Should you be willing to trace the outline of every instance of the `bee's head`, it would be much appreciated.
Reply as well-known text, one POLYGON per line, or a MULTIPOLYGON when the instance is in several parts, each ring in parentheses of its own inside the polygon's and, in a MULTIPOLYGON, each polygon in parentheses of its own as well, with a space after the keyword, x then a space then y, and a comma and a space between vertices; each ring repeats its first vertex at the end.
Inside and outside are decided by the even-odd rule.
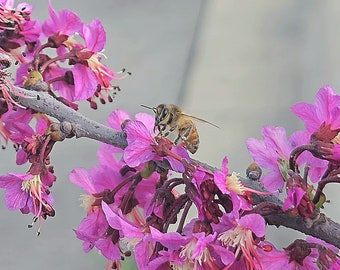
POLYGON ((153 110, 155 114, 155 125, 157 126, 160 124, 167 124, 167 123, 171 117, 170 109, 169 105, 165 104, 161 104, 156 107, 151 107, 144 105, 140 105, 143 107, 153 110))
POLYGON ((167 124, 171 115, 170 109, 168 105, 164 104, 161 104, 156 107, 155 123, 156 125, 163 124, 167 124))

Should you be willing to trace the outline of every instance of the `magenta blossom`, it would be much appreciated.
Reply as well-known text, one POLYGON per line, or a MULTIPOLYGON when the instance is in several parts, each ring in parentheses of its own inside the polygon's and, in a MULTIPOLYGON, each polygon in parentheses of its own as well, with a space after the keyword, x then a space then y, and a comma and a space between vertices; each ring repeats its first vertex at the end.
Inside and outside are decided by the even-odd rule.
MULTIPOLYGON (((78 15, 68 10, 63 10, 57 13, 52 7, 50 1, 49 6, 50 19, 46 20, 43 26, 43 32, 48 38, 48 43, 43 46, 56 48, 58 56, 52 59, 41 60, 41 70, 45 80, 48 79, 60 94, 69 101, 89 100, 94 109, 97 105, 93 100, 96 96, 104 103, 107 101, 111 102, 112 98, 108 92, 104 96, 101 90, 110 91, 114 90, 110 82, 114 79, 121 79, 116 76, 119 72, 114 72, 101 63, 101 53, 106 43, 106 34, 104 28, 99 20, 94 20, 88 24, 83 23, 78 16, 78 15), (55 62, 68 60, 68 64, 72 67, 68 68, 60 68, 55 62), (83 40, 82 43, 72 37, 77 33, 83 40)), ((41 46, 40 50, 45 48, 41 46)))
POLYGON ((312 145, 312 149, 308 149, 315 157, 337 163, 340 158, 340 142, 339 138, 340 126, 340 96, 334 92, 330 86, 325 86, 319 90, 315 98, 315 104, 310 104, 302 102, 297 104, 292 107, 292 111, 305 122, 306 128, 310 136, 310 142, 312 145))
MULTIPOLYGON (((115 161, 108 166, 105 164, 100 164, 94 167, 89 170, 82 168, 77 168, 72 170, 69 176, 71 182, 82 188, 87 194, 83 196, 84 202, 84 206, 87 210, 88 213, 90 213, 97 208, 101 206, 101 201, 104 200, 108 203, 112 203, 113 198, 111 194, 112 190, 124 181, 125 178, 134 174, 128 171, 123 177, 120 171, 125 164, 117 160, 113 157, 110 157, 110 160, 115 161)), ((127 187, 122 187, 122 189, 118 191, 117 195, 117 199, 115 199, 115 204, 118 205, 122 202, 120 199, 124 194, 127 190, 127 187)))
POLYGON ((13 58, 20 64, 25 62, 25 58, 22 54, 22 52, 19 48, 25 45, 28 47, 34 47, 35 44, 39 43, 39 39, 41 34, 41 27, 40 22, 36 20, 32 20, 30 16, 32 12, 32 7, 26 3, 22 3, 17 6, 17 8, 13 8, 14 1, 0 1, 0 25, 1 41, 0 52, 9 56, 13 58))
POLYGON ((266 126, 262 128, 263 140, 253 139, 255 138, 249 138, 247 141, 247 146, 250 153, 254 160, 259 166, 269 170, 269 172, 261 178, 261 182, 263 182, 264 186, 270 191, 277 191, 283 188, 284 182, 288 177, 287 173, 288 169, 288 162, 291 152, 293 148, 292 144, 287 140, 285 129, 281 127, 266 126))
MULTIPOLYGON (((106 125, 118 131, 122 131, 122 128, 125 127, 127 121, 132 119, 129 113, 123 110, 115 109, 109 116, 107 120, 106 125)), ((123 150, 114 146, 101 143, 100 149, 97 153, 98 158, 101 164, 106 164, 110 167, 111 162, 115 162, 117 153, 122 153, 123 150)), ((135 119, 141 121, 145 125, 147 129, 152 129, 154 125, 154 117, 148 114, 143 113, 139 113, 135 115, 135 119)))
MULTIPOLYGON (((308 164, 309 166, 309 171, 308 175, 311 181, 315 183, 316 182, 320 181, 320 180, 324 174, 328 166, 328 161, 317 158, 312 155, 312 153, 306 151, 301 154, 297 160, 299 165, 300 164, 308 164)), ((306 131, 297 131, 292 134, 290 141, 293 147, 298 147, 305 144, 309 142, 310 138, 310 134, 306 131)))
POLYGON ((163 206, 161 203, 160 205, 154 202, 153 199, 156 193, 156 190, 157 184, 159 180, 159 174, 155 172, 153 174, 148 177, 148 178, 141 181, 136 188, 134 195, 138 202, 138 207, 139 207, 144 210, 142 212, 145 216, 149 216, 153 214, 154 214, 159 217, 163 218, 163 206))
POLYGON ((313 133, 319 129, 323 124, 330 125, 331 130, 335 130, 340 129, 340 96, 334 92, 330 86, 325 86, 318 91, 315 98, 315 104, 311 104, 303 102, 294 105, 291 109, 293 112, 295 114, 305 122, 306 128, 310 133, 313 133))
POLYGON ((283 211, 287 211, 293 208, 295 208, 300 204, 301 200, 304 196, 306 193, 307 192, 298 186, 296 186, 287 190, 287 196, 282 207, 283 211))
POLYGON ((128 145, 124 152, 124 159, 127 165, 131 167, 136 167, 141 164, 151 160, 158 159, 157 155, 154 149, 153 145, 156 145, 156 141, 154 139, 151 135, 149 131, 142 122, 138 121, 129 121, 126 125, 125 129, 127 136, 128 145))
MULTIPOLYGON (((175 232, 163 233, 154 228, 150 227, 151 239, 160 243, 171 253, 160 253, 160 256, 154 261, 150 261, 150 266, 155 267, 157 261, 157 266, 164 265, 165 263, 163 256, 167 259, 168 267, 173 266, 174 268, 179 267, 185 269, 221 269, 225 266, 233 262, 235 258, 234 254, 226 249, 220 246, 217 241, 217 233, 207 235, 203 232, 195 233, 185 236, 175 232)), ((152 268, 145 268, 150 269, 152 268)))
POLYGON ((85 100, 93 96, 97 89, 97 87, 98 83, 95 75, 92 70, 85 66, 80 64, 75 64, 73 68, 72 67, 72 71, 74 82, 74 92, 72 93, 72 97, 71 101, 85 100))
POLYGON ((168 140, 162 138, 158 141, 152 136, 150 130, 142 122, 138 121, 129 121, 126 125, 125 130, 127 135, 127 139, 128 145, 124 151, 123 157, 127 165, 131 167, 135 167, 151 160, 161 160, 162 158, 157 151, 164 152, 162 154, 169 162, 172 167, 175 171, 184 172, 184 167, 181 161, 189 158, 187 151, 183 150, 182 147, 178 146, 173 148, 174 150, 170 151, 171 144, 165 145, 166 149, 162 148, 162 144, 168 140))
MULTIPOLYGON (((241 258, 245 261, 246 269, 257 269, 256 263, 262 264, 256 248, 258 244, 258 241, 255 241, 254 237, 263 238, 266 232, 265 226, 265 222, 264 218, 260 215, 256 214, 250 214, 242 217, 238 220, 238 219, 232 220, 235 218, 230 214, 231 219, 229 220, 225 218, 223 219, 226 224, 224 231, 220 232, 218 238, 221 241, 222 245, 234 251, 235 255, 235 258, 241 258), (230 224, 232 226, 230 229, 230 224)), ((225 215, 226 218, 228 215, 225 215)))
POLYGON ((110 81, 115 78, 116 73, 111 70, 104 65, 100 63, 101 58, 100 54, 103 50, 106 43, 106 33, 100 21, 98 20, 94 20, 89 24, 84 24, 80 35, 85 41, 87 50, 89 50, 92 54, 90 58, 87 61, 89 67, 94 73, 98 80, 98 84, 107 89, 110 85, 110 81))
POLYGON ((145 239, 149 233, 145 224, 139 224, 133 223, 127 220, 120 212, 116 212, 108 205, 104 202, 102 202, 102 208, 105 214, 107 220, 111 228, 119 231, 121 236, 125 239, 126 243, 128 243, 128 247, 133 247, 137 264, 140 270, 147 264, 147 262, 151 254, 151 249, 152 243, 145 241, 145 239))
POLYGON ((55 141, 49 135, 44 133, 47 131, 50 124, 49 120, 46 116, 42 115, 38 115, 39 118, 36 123, 35 131, 31 130, 31 134, 26 134, 17 132, 19 138, 24 135, 20 144, 20 148, 17 152, 17 157, 16 161, 18 165, 24 164, 28 161, 32 164, 28 172, 34 175, 40 175, 48 182, 44 182, 51 187, 56 178, 53 174, 53 168, 50 164, 49 154, 53 148, 55 141))
POLYGON ((70 36, 80 31, 82 27, 82 23, 78 15, 75 13, 69 10, 63 10, 58 13, 54 10, 52 6, 51 1, 49 1, 49 5, 48 10, 49 10, 50 18, 46 20, 43 24, 42 29, 44 34, 48 37, 52 36, 56 34, 61 35, 65 35, 70 36))
POLYGON ((21 144, 26 137, 31 137, 34 133, 34 131, 30 125, 30 123, 33 117, 32 112, 29 110, 22 109, 18 108, 14 110, 10 107, 9 110, 1 116, 1 121, 5 124, 6 130, 11 133, 10 134, 9 139, 13 142, 17 144, 21 144))
POLYGON ((317 261, 318 265, 323 266, 321 267, 327 268, 331 270, 335 270, 340 269, 340 259, 338 255, 339 251, 339 248, 327 243, 324 241, 317 238, 311 237, 313 236, 308 236, 305 240, 309 243, 315 243, 318 251, 318 259, 317 261))
POLYGON ((297 270, 319 270, 318 266, 314 263, 314 258, 306 257, 302 265, 295 261, 290 259, 288 252, 277 250, 271 243, 267 242, 263 242, 263 248, 258 250, 258 254, 261 260, 261 265, 264 270, 268 269, 274 269, 297 270))
MULTIPOLYGON (((109 116, 107 120, 106 125, 107 125, 116 130, 121 131, 122 131, 122 124, 127 120, 131 120, 131 115, 127 112, 123 110, 117 109, 116 108, 109 116)), ((136 119, 144 123, 144 125, 148 128, 152 128, 154 124, 154 118, 152 117, 148 114, 137 114, 136 116, 140 115, 140 119, 136 119), (148 124, 150 120, 151 122, 152 123, 148 124)))
MULTIPOLYGON (((100 163, 100 164, 105 165, 109 167, 113 164, 117 163, 118 161, 116 155, 123 152, 124 151, 120 148, 110 145, 104 143, 100 143, 100 148, 98 152, 97 151, 97 156, 100 163)), ((115 109, 109 116, 107 120, 106 125, 118 131, 122 131, 122 125, 126 120, 130 120, 131 118, 130 114, 123 110, 115 109)))
POLYGON ((19 209, 23 214, 33 213, 34 217, 39 218, 39 224, 38 233, 40 230, 40 226, 41 218, 45 219, 49 216, 54 216, 55 213, 52 207, 53 203, 53 198, 47 186, 44 184, 39 175, 23 174, 16 174, 10 173, 0 177, 0 188, 4 188, 6 191, 5 196, 5 200, 7 207, 11 210, 15 210, 19 209))
POLYGON ((104 257, 111 261, 117 261, 121 259, 120 247, 117 243, 118 239, 116 234, 117 233, 110 229, 104 214, 100 208, 97 208, 83 220, 75 231, 77 238, 83 241, 83 250, 87 253, 95 247, 100 250, 104 257))
MULTIPOLYGON (((116 232, 110 229, 101 206, 101 202, 104 200, 111 203, 112 199, 111 190, 115 187, 123 180, 119 173, 118 164, 116 163, 117 167, 107 167, 100 165, 93 168, 89 171, 81 168, 75 169, 70 173, 70 181, 83 188, 87 194, 82 196, 83 204, 87 211, 87 216, 80 224, 75 232, 79 240, 83 240, 83 248, 85 252, 88 252, 95 247, 109 260, 114 261, 120 259, 121 255, 120 248, 118 242, 118 237, 116 232)), ((123 188, 116 196, 122 196, 127 190, 123 188)), ((116 200, 116 204, 120 204, 120 200, 116 200)))
POLYGON ((216 170, 214 174, 214 181, 216 185, 222 193, 230 195, 232 201, 233 207, 233 211, 237 212, 241 209, 245 210, 250 208, 249 204, 243 197, 246 191, 250 190, 244 186, 239 179, 236 173, 229 175, 228 169, 227 164, 228 166, 228 159, 225 157, 222 162, 222 166, 221 171, 216 170))
POLYGON ((317 241, 312 239, 314 238, 309 238, 308 241, 300 240, 296 240, 290 245, 282 251, 277 250, 271 243, 265 242, 261 244, 262 248, 258 249, 258 254, 260 258, 262 263, 263 269, 276 269, 299 270, 308 270, 331 269, 340 269, 338 260, 336 254, 332 249, 325 248, 320 245, 326 244, 322 241, 317 241))

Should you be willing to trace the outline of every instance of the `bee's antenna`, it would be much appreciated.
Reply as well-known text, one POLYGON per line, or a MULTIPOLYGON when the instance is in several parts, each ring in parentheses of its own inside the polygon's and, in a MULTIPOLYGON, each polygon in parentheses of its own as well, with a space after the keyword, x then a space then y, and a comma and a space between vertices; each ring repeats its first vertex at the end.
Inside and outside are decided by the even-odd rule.
POLYGON ((153 110, 156 114, 157 111, 155 107, 151 107, 141 104, 142 107, 153 110))

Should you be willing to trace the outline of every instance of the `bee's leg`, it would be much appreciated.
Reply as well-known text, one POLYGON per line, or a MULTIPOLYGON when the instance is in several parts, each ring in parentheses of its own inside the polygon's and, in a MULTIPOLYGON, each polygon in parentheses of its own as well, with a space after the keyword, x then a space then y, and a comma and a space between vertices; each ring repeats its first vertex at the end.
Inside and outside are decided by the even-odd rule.
POLYGON ((177 135, 179 136, 175 139, 174 143, 175 145, 179 145, 183 140, 180 134, 177 135))
POLYGON ((159 124, 157 127, 159 131, 159 132, 163 132, 166 128, 166 125, 164 124, 159 124))
POLYGON ((156 131, 157 129, 158 133, 155 137, 159 138, 162 137, 162 126, 160 125, 155 125, 153 130, 156 135, 156 131))
POLYGON ((188 137, 190 134, 192 129, 192 125, 189 125, 185 126, 180 129, 179 128, 179 132, 178 136, 174 142, 176 146, 177 145, 182 141, 185 141, 188 137))
POLYGON ((191 132, 192 128, 192 125, 188 125, 182 129, 180 133, 182 133, 183 130, 184 132, 181 136, 182 140, 186 140, 189 136, 191 132))
POLYGON ((168 130, 168 131, 163 134, 164 137, 166 137, 171 133, 177 128, 177 125, 176 125, 172 127, 168 130))
POLYGON ((166 128, 166 125, 162 124, 157 124, 159 125, 155 125, 154 130, 154 132, 157 126, 158 132, 158 133, 156 137, 162 137, 164 136, 163 133, 166 128))

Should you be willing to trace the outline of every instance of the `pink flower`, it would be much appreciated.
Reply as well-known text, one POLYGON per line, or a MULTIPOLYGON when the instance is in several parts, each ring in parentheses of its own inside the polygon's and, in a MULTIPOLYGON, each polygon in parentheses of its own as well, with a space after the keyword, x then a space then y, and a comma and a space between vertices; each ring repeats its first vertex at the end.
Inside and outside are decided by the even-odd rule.
POLYGON ((43 29, 58 50, 58 54, 71 60, 74 89, 70 101, 84 100, 92 97, 96 91, 102 100, 108 98, 100 94, 101 90, 108 90, 111 86, 110 81, 115 78, 115 73, 100 62, 101 58, 100 54, 103 49, 106 42, 106 34, 104 28, 99 20, 94 20, 89 24, 83 24, 75 13, 66 10, 60 11, 58 16, 50 5, 49 9, 51 18, 45 22, 43 29), (69 37, 77 32, 84 40, 85 44, 80 43, 69 37), (60 45, 64 45, 69 52, 65 51, 60 45))
POLYGON ((310 104, 303 102, 297 104, 292 107, 292 111, 305 122, 306 128, 310 136, 310 143, 313 147, 309 150, 315 157, 333 162, 338 162, 340 158, 340 141, 339 137, 340 125, 340 96, 336 94, 330 86, 325 86, 319 90, 315 98, 315 104, 310 104))
POLYGON ((120 183, 123 179, 119 172, 120 168, 118 164, 116 167, 109 167, 98 165, 89 170, 89 171, 83 168, 77 168, 72 170, 70 174, 70 178, 71 182, 82 188, 89 194, 97 194, 102 192, 105 190, 111 190, 120 183))
POLYGON ((339 248, 325 242, 325 241, 309 236, 305 240, 309 243, 313 243, 317 244, 316 247, 318 252, 318 256, 317 263, 323 269, 337 270, 340 269, 340 259, 338 255, 339 251, 339 248))
POLYGON ((163 218, 163 204, 158 205, 158 204, 153 201, 153 199, 156 193, 156 189, 159 178, 160 177, 158 173, 154 172, 153 174, 146 179, 141 181, 136 188, 134 195, 138 202, 138 207, 139 207, 144 210, 141 212, 146 216, 150 216, 154 214, 159 217, 163 218))
POLYGON ((257 243, 254 238, 254 236, 261 238, 264 236, 266 231, 265 226, 265 221, 263 217, 257 214, 251 214, 241 217, 239 220, 231 218, 229 221, 227 220, 227 225, 223 231, 219 233, 218 240, 220 240, 223 246, 233 250, 235 254, 235 258, 243 258, 247 269, 257 269, 256 264, 257 263, 261 265, 261 261, 256 249, 257 243), (233 227, 229 228, 232 223, 233 227))
MULTIPOLYGON (((102 200, 111 203, 114 201, 112 191, 122 180, 118 167, 108 167, 100 165, 93 168, 89 171, 81 168, 74 169, 70 174, 70 181, 83 188, 87 194, 82 196, 83 204, 87 211, 87 215, 80 224, 75 232, 78 239, 83 240, 83 248, 85 252, 88 252, 95 247, 110 261, 120 260, 121 256, 120 246, 118 245, 119 236, 116 231, 111 229, 105 217, 102 207, 102 200)), ((123 187, 116 195, 120 197, 127 191, 123 187)), ((118 205, 120 204, 120 200, 116 199, 114 204, 118 205)))
POLYGON ((30 125, 30 121, 32 120, 33 116, 31 111, 29 110, 22 109, 18 108, 14 110, 13 111, 11 107, 6 113, 1 116, 1 121, 5 124, 6 130, 8 130, 10 133, 9 139, 13 142, 19 144, 21 144, 26 137, 31 137, 34 133, 34 131, 30 125))
POLYGON ((287 211, 293 208, 295 208, 300 204, 301 200, 304 196, 306 193, 306 191, 302 189, 298 186, 296 186, 287 190, 287 196, 282 207, 283 211, 287 211))
POLYGON ((97 79, 99 85, 100 85, 104 88, 108 88, 110 85, 110 81, 115 78, 116 73, 111 70, 101 63, 100 62, 101 58, 100 53, 104 48, 105 43, 106 45, 106 34, 104 28, 99 20, 94 20, 89 24, 84 24, 80 35, 84 40, 86 44, 86 49, 92 53, 91 57, 87 60, 88 66, 93 72, 97 79))
POLYGON ((80 35, 85 41, 87 49, 93 52, 101 52, 104 48, 104 46, 106 42, 106 34, 104 29, 101 23, 98 19, 94 19, 90 24, 84 24, 81 33, 80 31, 80 35))
POLYGON ((148 263, 147 262, 151 254, 150 243, 144 240, 148 234, 147 229, 145 225, 132 223, 125 218, 121 213, 117 213, 110 208, 111 207, 104 202, 102 204, 102 208, 105 214, 108 223, 109 223, 110 227, 120 232, 121 236, 125 238, 126 242, 128 243, 128 247, 133 247, 137 264, 140 270, 148 263))
POLYGON ((288 168, 288 162, 290 154, 293 148, 287 139, 285 130, 281 127, 266 126, 262 128, 263 140, 253 139, 255 138, 249 138, 247 141, 247 146, 250 153, 256 163, 261 167, 268 169, 269 173, 263 176, 261 180, 266 188, 270 191, 276 191, 283 188, 284 182, 283 170, 288 168))
POLYGON ((189 158, 187 151, 183 150, 182 147, 176 147, 172 148, 172 144, 166 139, 162 138, 156 141, 156 139, 151 135, 151 131, 141 122, 136 120, 127 122, 125 129, 127 135, 127 139, 128 145, 124 151, 123 158, 127 165, 131 167, 136 167, 151 160, 161 160, 163 156, 167 159, 172 167, 174 171, 184 172, 184 167, 181 161, 189 158))
MULTIPOLYGON (((100 164, 110 166, 117 163, 118 161, 116 155, 123 152, 123 150, 114 146, 103 143, 100 143, 100 148, 98 152, 97 151, 97 156, 100 163, 100 164)), ((107 120, 106 125, 118 131, 122 131, 122 125, 126 120, 130 120, 131 118, 130 114, 123 110, 119 110, 117 109, 112 112, 109 116, 107 120)))
MULTIPOLYGON (((317 158, 312 155, 312 153, 305 151, 299 156, 298 160, 298 164, 308 164, 310 168, 309 169, 309 178, 313 183, 320 181, 320 180, 324 174, 328 166, 328 161, 317 158)), ((297 131, 292 134, 290 141, 293 147, 298 147, 304 145, 309 142, 310 138, 310 133, 306 131, 297 131)))
POLYGON ((145 126, 142 122, 138 121, 129 121, 126 125, 125 130, 127 135, 127 139, 128 145, 124 152, 124 160, 128 166, 132 167, 136 167, 139 165, 148 161, 156 159, 156 156, 159 160, 153 146, 157 143, 151 135, 149 130, 145 126))
MULTIPOLYGON (((309 264, 305 266, 300 264, 295 261, 290 261, 290 259, 288 255, 285 251, 280 251, 275 248, 271 243, 265 242, 261 245, 265 248, 259 249, 258 250, 258 254, 261 260, 261 262, 263 269, 276 269, 295 270, 312 269, 316 270, 319 269, 315 263, 309 264)), ((310 260, 307 261, 310 262, 310 260)))
POLYGON ((83 250, 87 253, 95 247, 109 260, 113 261, 121 259, 121 254, 119 245, 117 245, 118 239, 116 232, 110 229, 106 219, 103 211, 99 207, 90 214, 79 224, 78 228, 75 232, 78 239, 83 240, 83 250))
MULTIPOLYGON (((123 110, 116 109, 110 114, 106 123, 109 126, 116 130, 121 131, 122 131, 122 125, 126 120, 130 120, 131 118, 130 114, 127 112, 123 110)), ((149 124, 144 123, 145 126, 149 128, 152 128, 154 124, 154 122, 153 117, 150 117, 150 115, 143 114, 144 118, 145 119, 139 119, 139 121, 143 122, 148 121, 148 118, 150 118, 150 121, 153 121, 153 123, 149 125, 149 124)))
POLYGON ((303 102, 294 105, 291 109, 293 112, 295 114, 305 122, 306 128, 308 132, 313 133, 319 129, 323 124, 330 125, 331 130, 335 130, 340 129, 340 96, 334 92, 330 86, 325 86, 319 90, 315 98, 315 104, 311 104, 303 102))
POLYGON ((19 137, 24 136, 20 145, 21 147, 17 153, 17 164, 20 165, 25 163, 28 161, 32 164, 29 170, 30 173, 34 175, 41 175, 49 181, 48 187, 49 185, 50 187, 55 180, 55 176, 51 172, 52 167, 50 165, 49 155, 52 149, 55 142, 49 135, 45 134, 50 124, 49 120, 46 116, 40 115, 41 117, 36 124, 36 131, 31 130, 32 134, 21 134, 18 131, 19 137))
POLYGON ((31 111, 18 108, 14 110, 10 107, 9 111, 2 115, 1 118, 9 135, 7 136, 12 142, 16 144, 18 148, 16 162, 20 166, 28 161, 32 164, 28 172, 33 175, 41 175, 47 186, 51 186, 55 180, 55 176, 51 172, 49 164, 50 163, 45 161, 49 158, 49 154, 55 142, 47 135, 45 133, 50 124, 49 119, 45 116, 41 114, 36 116, 37 120, 35 130, 31 126, 31 120, 33 119, 33 115, 31 111))
POLYGON ((216 240, 216 233, 212 234, 206 234, 205 232, 193 233, 190 235, 182 235, 176 232, 162 233, 154 228, 150 227, 151 239, 160 243, 170 252, 168 253, 160 253, 158 257, 155 261, 151 261, 150 266, 155 267, 155 263, 157 262, 159 266, 164 264, 163 256, 167 259, 169 264, 173 266, 182 267, 186 269, 221 269, 225 266, 233 262, 235 258, 234 254, 226 249, 220 246, 216 240))
POLYGON ((75 64, 72 69, 72 71, 74 82, 74 92, 72 93, 72 97, 71 101, 85 100, 93 96, 97 89, 98 82, 95 75, 93 71, 86 66, 85 66, 81 64, 75 64))
POLYGON ((45 82, 46 81, 54 82, 53 83, 53 87, 61 96, 69 101, 73 101, 76 100, 75 97, 76 93, 75 92, 75 84, 73 76, 73 74, 70 68, 66 68, 60 67, 57 63, 53 63, 53 64, 48 65, 48 68, 46 68, 43 74, 45 82), (59 81, 58 78, 63 78, 59 81))
POLYGON ((282 251, 277 250, 271 243, 264 242, 260 245, 263 247, 258 249, 258 254, 260 258, 262 263, 263 269, 272 269, 303 270, 335 269, 339 269, 339 265, 338 260, 336 254, 328 249, 327 256, 324 252, 327 250, 322 248, 319 244, 322 245, 321 241, 316 241, 309 237, 309 241, 300 240, 296 240, 290 245, 282 251))
POLYGON ((52 207, 53 203, 53 198, 47 186, 44 184, 39 175, 23 174, 18 174, 10 173, 0 177, 0 188, 4 188, 6 191, 5 196, 5 200, 7 207, 11 210, 15 210, 19 209, 24 214, 33 213, 39 220, 42 218, 46 219, 47 216, 54 216, 55 213, 52 207))
POLYGON ((94 20, 89 24, 83 24, 77 14, 67 10, 63 10, 57 13, 53 9, 50 2, 49 7, 50 17, 43 25, 43 31, 49 38, 48 45, 57 49, 58 57, 48 61, 43 65, 42 70, 50 72, 49 76, 54 86, 62 95, 62 96, 70 101, 84 100, 89 99, 91 106, 96 107, 93 99, 98 96, 102 102, 108 101, 112 101, 112 97, 108 95, 104 96, 101 91, 104 90, 109 91, 114 90, 110 83, 112 79, 117 79, 116 73, 111 70, 100 62, 101 58, 101 53, 106 42, 106 34, 104 28, 99 20, 94 20), (58 69, 59 76, 51 77, 53 66, 52 62, 69 60, 69 64, 73 66, 67 74, 66 70, 58 69), (80 37, 83 38, 85 44, 79 42, 71 37, 74 33, 79 33, 80 37))
POLYGON ((54 10, 52 6, 51 1, 49 1, 49 5, 48 10, 49 8, 50 19, 48 19, 43 23, 42 30, 44 34, 48 37, 58 33, 58 35, 65 35, 70 36, 81 30, 83 24, 82 23, 78 15, 75 13, 71 11, 67 10, 63 10, 58 13, 54 10))
POLYGON ((261 192, 245 187, 240 180, 238 174, 234 172, 230 175, 227 167, 228 163, 228 159, 225 157, 222 162, 222 166, 221 171, 217 170, 214 173, 214 181, 216 185, 223 194, 228 194, 231 198, 233 206, 233 212, 237 213, 241 209, 245 210, 253 208, 252 207, 245 199, 247 193, 253 193, 262 194, 261 192))
POLYGON ((234 254, 226 249, 222 248, 216 241, 217 233, 207 235, 203 232, 198 233, 193 233, 189 240, 187 244, 182 247, 180 254, 180 258, 184 261, 185 265, 189 266, 194 265, 193 269, 220 269, 224 266, 232 263, 235 258, 234 254))
POLYGON ((0 24, 1 40, 1 48, 3 53, 7 52, 8 54, 20 63, 24 63, 25 62, 24 58, 18 48, 25 45, 25 43, 34 46, 33 43, 39 43, 39 38, 41 34, 41 26, 39 21, 30 19, 30 16, 32 12, 32 7, 26 3, 22 3, 17 6, 17 8, 13 8, 14 1, 2 1, 0 4, 0 14, 1 20, 0 24))
MULTIPOLYGON (((41 36, 41 31, 42 27, 41 23, 37 20, 29 20, 24 23, 23 26, 21 33, 24 37, 26 42, 36 43, 39 44, 39 40, 41 36)), ((26 50, 26 51, 30 52, 27 50, 26 50)))

